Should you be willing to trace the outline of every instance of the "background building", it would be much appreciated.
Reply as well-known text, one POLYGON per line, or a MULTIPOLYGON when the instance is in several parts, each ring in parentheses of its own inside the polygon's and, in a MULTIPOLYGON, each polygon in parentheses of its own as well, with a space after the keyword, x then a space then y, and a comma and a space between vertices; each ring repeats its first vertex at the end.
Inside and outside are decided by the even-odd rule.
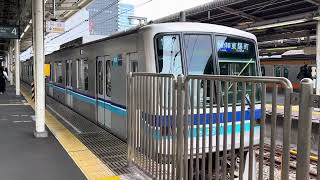
POLYGON ((86 8, 89 13, 89 27, 90 35, 105 35, 107 36, 115 32, 123 30, 131 27, 132 25, 128 17, 133 16, 134 14, 134 6, 129 4, 124 4, 111 1, 100 0, 96 0, 86 8))
MULTIPOLYGON (((132 17, 134 14, 134 6, 130 4, 125 4, 121 3, 117 0, 94 0, 86 7, 79 11, 65 22, 65 32, 61 34, 55 33, 50 33, 46 35, 45 46, 45 53, 49 54, 56 50, 60 49, 60 45, 78 38, 83 37, 89 41, 98 39, 103 38, 112 34, 118 31, 122 31, 136 25, 131 23, 132 17)), ((21 59, 24 60, 29 59, 32 55, 32 50, 31 48, 21 54, 21 59)))

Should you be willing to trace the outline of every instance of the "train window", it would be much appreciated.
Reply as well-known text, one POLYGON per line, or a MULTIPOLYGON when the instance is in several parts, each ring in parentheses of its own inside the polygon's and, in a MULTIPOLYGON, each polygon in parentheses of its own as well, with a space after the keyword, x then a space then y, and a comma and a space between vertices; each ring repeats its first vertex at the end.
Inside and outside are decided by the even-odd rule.
POLYGON ((261 66, 261 72, 262 76, 265 76, 266 75, 266 71, 264 66, 261 66))
POLYGON ((283 76, 288 79, 289 77, 289 69, 286 67, 284 67, 283 72, 283 76))
POLYGON ((108 60, 106 62, 106 95, 109 97, 111 97, 111 86, 112 88, 111 83, 111 62, 112 61, 108 60))
POLYGON ((167 74, 171 74, 178 75, 183 73, 182 60, 181 55, 180 36, 178 35, 162 35, 156 38, 156 43, 158 67, 158 72, 160 73, 167 74))
POLYGON ((213 62, 212 53, 213 55, 212 46, 212 40, 210 35, 186 35, 185 34, 184 39, 186 50, 186 58, 188 70, 188 74, 198 75, 207 74, 212 74, 214 73, 213 68, 213 62))
POLYGON ((138 72, 138 62, 136 61, 131 61, 130 68, 130 72, 138 72))
POLYGON ((89 79, 88 72, 88 68, 89 68, 88 64, 88 60, 86 59, 82 59, 77 61, 78 63, 78 71, 77 69, 78 76, 77 74, 78 80, 77 79, 78 85, 78 89, 85 90, 87 91, 88 89, 88 77, 89 79))
POLYGON ((103 61, 100 59, 104 57, 98 57, 97 65, 97 69, 98 83, 97 81, 98 85, 98 94, 103 95, 103 82, 104 84, 103 76, 104 72, 103 71, 103 61))
POLYGON ((56 71, 55 76, 55 82, 57 83, 61 83, 63 82, 62 69, 62 63, 60 62, 56 62, 55 65, 55 73, 56 71))
POLYGON ((72 62, 73 61, 70 60, 66 61, 66 85, 67 87, 71 87, 72 85, 72 62))
POLYGON ((54 68, 53 63, 50 63, 50 70, 51 68, 50 73, 50 80, 53 81, 54 81, 54 68))
POLYGON ((274 71, 274 76, 277 77, 281 77, 281 67, 279 66, 275 66, 274 71))

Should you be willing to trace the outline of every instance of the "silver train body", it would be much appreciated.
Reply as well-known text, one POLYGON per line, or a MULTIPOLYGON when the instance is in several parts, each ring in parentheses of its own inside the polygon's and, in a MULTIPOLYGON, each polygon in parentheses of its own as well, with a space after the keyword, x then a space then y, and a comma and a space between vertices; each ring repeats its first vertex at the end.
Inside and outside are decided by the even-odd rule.
MULTIPOLYGON (((192 35, 202 35, 210 38, 210 43, 212 43, 212 58, 214 62, 218 53, 222 54, 233 52, 236 54, 247 52, 248 48, 246 42, 251 42, 254 53, 253 54, 256 58, 253 67, 254 74, 247 75, 260 75, 260 66, 257 53, 257 41, 255 36, 246 32, 227 27, 209 24, 179 22, 181 23, 175 23, 153 24, 136 28, 113 35, 107 38, 78 46, 62 49, 46 56, 46 63, 51 65, 51 76, 46 79, 46 93, 55 99, 98 125, 111 132, 125 141, 127 137, 127 123, 126 116, 127 112, 126 108, 127 104, 126 97, 126 77, 128 72, 134 72, 171 73, 176 75, 180 73, 186 74, 191 74, 191 69, 197 65, 186 66, 188 53, 186 51, 188 43, 192 41, 192 35), (176 59, 180 59, 182 64, 180 71, 175 71, 168 67, 171 63, 164 63, 164 59, 170 57, 175 62, 176 59), (243 44, 234 48, 232 43, 217 44, 219 37, 231 37, 230 43, 234 38, 242 40, 237 43, 243 44), (191 39, 186 40, 187 34, 191 39), (221 46, 217 53, 217 46, 221 46), (163 46, 161 51, 158 46, 163 46), (161 58, 158 57, 161 52, 161 58), (177 45, 171 45, 177 43, 177 45)), ((22 80, 29 83, 33 81, 33 66, 32 60, 22 62, 22 80)), ((215 67, 216 63, 212 64, 212 74, 222 74, 223 69, 215 67)), ((205 52, 200 50, 193 54, 198 54, 199 60, 205 52)), ((226 68, 228 72, 223 72, 231 75, 230 68, 226 68)), ((206 39, 199 36, 196 40, 202 39, 206 39)), ((224 63, 229 61, 223 60, 224 63)))

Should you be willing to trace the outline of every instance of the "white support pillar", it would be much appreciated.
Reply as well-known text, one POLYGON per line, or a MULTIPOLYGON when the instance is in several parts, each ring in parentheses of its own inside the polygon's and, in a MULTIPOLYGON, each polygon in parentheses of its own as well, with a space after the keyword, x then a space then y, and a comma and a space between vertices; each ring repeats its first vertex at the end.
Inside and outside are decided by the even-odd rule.
POLYGON ((15 82, 16 92, 16 96, 20 96, 20 44, 19 39, 16 39, 14 45, 15 43, 15 82))
MULTIPOLYGON (((35 7, 35 2, 36 1, 32 0, 32 9, 33 13, 32 14, 32 29, 33 27, 32 31, 33 35, 32 33, 32 46, 33 62, 33 75, 34 87, 36 87, 36 82, 37 78, 36 73, 36 65, 35 50, 36 34, 35 36, 36 27, 35 14, 33 10, 36 8, 35 7)), ((36 94, 36 88, 35 90, 35 96, 36 94)), ((35 108, 36 110, 36 107, 35 108)))
POLYGON ((10 83, 10 85, 13 85, 13 76, 12 72, 13 68, 13 52, 12 52, 13 50, 11 42, 9 44, 9 58, 8 71, 8 75, 10 83))
POLYGON ((318 20, 317 23, 317 33, 316 38, 317 36, 316 45, 316 67, 317 65, 316 74, 316 94, 319 95, 320 95, 320 20, 318 20))
POLYGON ((36 70, 35 68, 37 80, 36 87, 36 95, 35 99, 36 113, 35 111, 36 119, 36 128, 34 132, 34 136, 38 138, 48 137, 48 134, 45 128, 45 88, 44 65, 44 30, 44 21, 44 7, 43 0, 33 0, 34 6, 33 12, 35 17, 35 36, 36 34, 35 49, 34 56, 36 60, 36 70))

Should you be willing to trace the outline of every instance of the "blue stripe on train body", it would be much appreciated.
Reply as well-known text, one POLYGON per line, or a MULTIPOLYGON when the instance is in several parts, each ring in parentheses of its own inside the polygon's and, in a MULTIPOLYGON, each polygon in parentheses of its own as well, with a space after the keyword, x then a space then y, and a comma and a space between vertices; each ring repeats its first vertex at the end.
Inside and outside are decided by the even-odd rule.
MULTIPOLYGON (((168 120, 170 117, 170 125, 172 126, 173 119, 171 115, 169 116, 156 116, 154 116, 158 118, 153 119, 153 123, 152 120, 152 115, 147 116, 141 118, 149 118, 145 121, 148 121, 150 125, 160 126, 160 122, 162 127, 167 127, 169 124, 169 120, 168 120), (159 117, 162 119, 159 122, 159 117)), ((193 117, 194 117, 193 124, 196 125, 198 124, 198 117, 200 117, 199 120, 199 124, 202 125, 204 121, 204 117, 205 119, 205 124, 210 124, 210 113, 206 113, 208 114, 194 114, 193 117)), ((244 120, 250 120, 251 116, 251 110, 249 109, 250 110, 246 110, 244 114, 244 120)), ((257 120, 261 118, 261 109, 255 109, 255 120, 257 120)), ((236 122, 240 122, 241 120, 241 111, 236 111, 236 122)), ((217 113, 213 113, 212 116, 213 125, 214 124, 216 124, 217 120, 217 113)), ((221 124, 224 123, 224 114, 222 111, 220 114, 220 122, 221 124)), ((226 122, 232 122, 233 118, 232 117, 232 112, 228 112, 228 121, 226 122)), ((191 119, 191 115, 188 115, 188 123, 190 126, 191 119)))
MULTIPOLYGON (((244 132, 246 133, 250 132, 250 120, 245 120, 243 128, 244 128, 244 132)), ((235 132, 236 134, 240 134, 241 132, 241 126, 240 122, 237 122, 235 126, 235 132)), ((212 136, 216 136, 217 134, 217 128, 216 124, 213 124, 212 127, 212 136)), ((227 135, 233 134, 232 133, 232 124, 230 123, 228 123, 227 128, 227 135)), ((208 124, 205 127, 205 136, 208 137, 209 137, 210 133, 210 128, 208 124)), ((155 130, 153 134, 154 134, 154 138, 159 139, 160 139, 160 133, 159 129, 157 130, 155 130)), ((224 124, 220 124, 219 133, 220 135, 224 135, 224 124)), ((203 127, 204 126, 200 125, 199 130, 199 138, 202 138, 203 136, 203 127)), ((197 136, 197 130, 198 130, 196 126, 194 126, 193 131, 193 138, 196 138, 197 136)), ((254 132, 256 132, 260 130, 260 126, 259 125, 255 125, 257 126, 254 126, 254 132)), ((191 128, 188 128, 188 136, 190 139, 191 135, 191 128)), ((171 136, 161 136, 161 138, 171 138, 171 136)))
POLYGON ((50 83, 47 84, 49 85, 47 86, 52 87, 59 91, 63 93, 67 92, 67 94, 72 96, 79 100, 92 105, 97 105, 98 103, 98 106, 108 110, 116 114, 121 117, 126 117, 127 115, 127 111, 124 107, 123 109, 124 106, 117 105, 114 103, 100 98, 97 100, 94 98, 90 97, 87 95, 81 94, 77 92, 70 89, 66 89, 50 83))
MULTIPOLYGON (((86 103, 93 105, 97 105, 102 108, 106 109, 116 114, 121 117, 126 117, 127 115, 127 111, 125 107, 126 106, 119 105, 112 102, 100 98, 97 100, 94 98, 90 97, 87 95, 81 94, 73 90, 64 88, 50 83, 48 83, 48 86, 54 88, 59 91, 63 93, 68 92, 66 93, 86 103)), ((203 124, 204 118, 204 116, 206 120, 206 124, 210 124, 210 114, 208 113, 206 114, 199 114, 200 120, 199 124, 203 124)), ((162 116, 162 126, 164 127, 168 126, 168 120, 170 117, 170 125, 172 125, 172 116, 162 116)), ((256 109, 255 112, 255 119, 260 119, 261 115, 261 109, 256 109)), ((241 113, 240 111, 236 111, 236 122, 242 121, 241 120, 241 113)), ((245 113, 245 120, 251 119, 250 118, 251 110, 246 110, 245 113)), ((228 122, 232 122, 232 112, 228 112, 228 122)), ((220 122, 223 123, 224 121, 224 114, 222 111, 220 114, 220 122)), ((217 117, 217 113, 213 113, 213 124, 217 123, 216 122, 217 117)), ((196 126, 198 119, 198 114, 194 114, 194 123, 196 126)), ((188 115, 188 122, 192 121, 191 120, 191 115, 188 115)), ((152 123, 151 116, 149 116, 149 123, 152 123)), ((160 126, 159 123, 158 126, 160 126)))

